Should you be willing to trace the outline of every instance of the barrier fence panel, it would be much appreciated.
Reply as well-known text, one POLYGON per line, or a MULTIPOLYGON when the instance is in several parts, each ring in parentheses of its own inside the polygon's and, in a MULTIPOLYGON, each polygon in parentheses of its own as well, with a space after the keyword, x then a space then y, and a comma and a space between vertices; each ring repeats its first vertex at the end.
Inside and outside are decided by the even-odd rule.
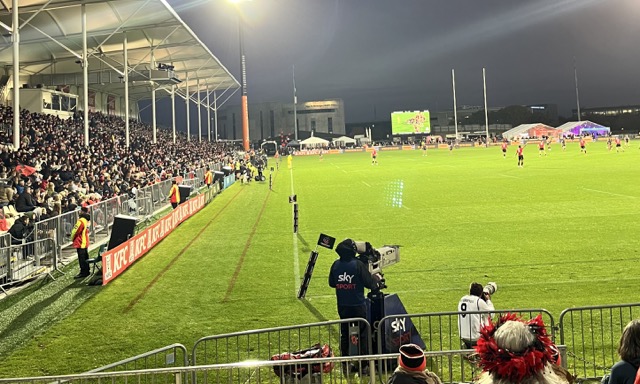
MULTIPOLYGON (((103 372, 110 372, 127 371, 162 368, 177 367, 185 367, 189 366, 187 349, 184 345, 176 343, 141 354, 130 358, 88 371, 88 373, 103 372)), ((179 382, 187 383, 187 377, 182 375, 179 382)))
POLYGON ((583 378, 598 379, 609 372, 610 368, 619 360, 617 351, 622 330, 631 320, 640 318, 640 303, 614 305, 578 307, 564 310, 561 314, 559 320, 560 343, 567 346, 567 364, 570 372, 583 378))
MULTIPOLYGON (((178 367, 109 372, 96 372, 73 375, 0 379, 0 383, 12 383, 49 384, 54 383, 87 384, 110 383, 114 384, 127 383, 173 383, 177 384, 188 383, 189 376, 201 378, 200 384, 245 384, 249 383, 262 384, 363 384, 386 383, 397 363, 398 354, 345 357, 268 361, 249 361, 236 363, 183 367, 178 367), (364 366, 375 367, 369 372, 346 372, 340 367, 362 361, 364 366)), ((425 353, 427 361, 439 361, 446 362, 439 371, 434 371, 444 384, 451 384, 463 381, 471 382, 473 378, 461 380, 455 374, 460 368, 457 363, 470 364, 468 357, 471 350, 429 352, 425 353)))
MULTIPOLYGON (((317 344, 327 344, 331 346, 334 354, 339 354, 340 336, 340 325, 352 323, 364 327, 367 337, 367 349, 371 351, 372 331, 368 322, 364 319, 345 319, 316 323, 261 329, 205 337, 197 340, 193 348, 191 364, 194 365, 234 363, 249 360, 268 360, 271 356, 287 352, 293 352, 309 348, 317 344)), ((207 379, 207 378, 194 378, 194 382, 203 382, 197 379, 207 379)))
POLYGON ((15 245, 11 244, 0 249, 0 277, 4 277, 0 281, 0 288, 17 283, 49 272, 51 268, 56 268, 58 259, 58 248, 54 239, 47 238, 15 245))
POLYGON ((388 315, 379 321, 377 329, 383 332, 377 332, 377 339, 378 353, 383 353, 383 345, 387 344, 396 348, 401 344, 407 343, 413 336, 420 336, 424 342, 427 350, 432 351, 458 350, 465 347, 460 338, 458 326, 458 321, 472 321, 474 314, 491 315, 493 320, 497 320, 498 316, 507 313, 514 313, 526 319, 530 319, 541 314, 548 333, 553 339, 555 334, 555 324, 552 314, 544 309, 509 309, 511 310, 477 311, 455 312, 443 312, 416 314, 388 315), (416 329, 408 328, 408 323, 404 319, 410 319, 416 329))

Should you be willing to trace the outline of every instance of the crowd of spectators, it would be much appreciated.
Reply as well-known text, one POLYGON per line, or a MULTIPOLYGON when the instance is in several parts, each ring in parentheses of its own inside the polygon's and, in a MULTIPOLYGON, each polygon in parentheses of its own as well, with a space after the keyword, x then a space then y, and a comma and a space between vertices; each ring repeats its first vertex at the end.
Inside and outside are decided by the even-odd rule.
POLYGON ((125 121, 121 118, 100 113, 90 113, 89 146, 84 147, 84 126, 81 113, 65 120, 53 115, 34 113, 24 110, 20 110, 20 148, 14 151, 12 126, 13 109, 0 104, 0 207, 13 204, 18 212, 32 212, 35 219, 40 220, 74 210, 117 195, 134 194, 137 189, 176 176, 183 176, 212 162, 227 162, 232 150, 223 145, 194 139, 188 142, 184 134, 178 135, 174 145, 172 132, 159 129, 156 136, 157 142, 153 143, 151 126, 133 120, 129 121, 130 145, 126 147, 125 134, 125 121))

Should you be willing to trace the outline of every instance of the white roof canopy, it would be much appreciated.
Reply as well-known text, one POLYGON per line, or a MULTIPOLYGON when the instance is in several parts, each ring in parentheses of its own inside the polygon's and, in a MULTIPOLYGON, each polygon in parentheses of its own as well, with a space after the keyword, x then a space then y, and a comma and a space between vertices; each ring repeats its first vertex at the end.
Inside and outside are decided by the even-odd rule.
POLYGON ((334 142, 341 142, 345 144, 351 143, 355 144, 357 141, 354 139, 350 137, 346 136, 340 136, 342 137, 334 138, 331 140, 334 142))
MULTIPOLYGON (((82 84, 82 28, 83 4, 86 11, 86 25, 89 79, 89 87, 106 92, 124 94, 124 86, 121 79, 124 72, 123 41, 126 32, 128 61, 130 82, 129 86, 130 98, 138 100, 149 98, 152 87, 163 89, 162 82, 149 82, 149 70, 156 69, 160 63, 174 67, 173 72, 181 82, 176 85, 183 96, 187 83, 190 95, 197 91, 225 91, 238 89, 240 85, 233 76, 180 18, 165 0, 19 0, 20 38, 20 74, 33 76, 34 82, 46 85, 82 84), (152 64, 152 50, 155 64, 152 64)), ((13 59, 11 30, 12 22, 11 0, 0 0, 0 27, 6 31, 0 36, 0 65, 11 68, 13 59)))
POLYGON ((314 147, 321 146, 325 146, 329 144, 329 141, 321 138, 312 136, 300 142, 301 146, 309 146, 314 147))

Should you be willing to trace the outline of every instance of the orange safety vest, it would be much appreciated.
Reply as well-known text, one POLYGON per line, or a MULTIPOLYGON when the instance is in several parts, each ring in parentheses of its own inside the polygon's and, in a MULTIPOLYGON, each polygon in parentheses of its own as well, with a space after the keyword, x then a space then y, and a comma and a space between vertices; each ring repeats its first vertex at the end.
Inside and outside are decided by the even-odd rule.
POLYGON ((87 219, 80 217, 76 223, 72 231, 71 238, 72 243, 74 248, 88 248, 89 242, 88 227, 89 223, 87 219))
POLYGON ((205 184, 209 185, 212 184, 213 179, 213 175, 212 175, 211 171, 207 171, 205 174, 204 178, 205 184))
POLYGON ((180 197, 179 190, 178 186, 174 184, 174 186, 173 184, 169 193, 170 197, 170 202, 173 203, 180 203, 180 197))

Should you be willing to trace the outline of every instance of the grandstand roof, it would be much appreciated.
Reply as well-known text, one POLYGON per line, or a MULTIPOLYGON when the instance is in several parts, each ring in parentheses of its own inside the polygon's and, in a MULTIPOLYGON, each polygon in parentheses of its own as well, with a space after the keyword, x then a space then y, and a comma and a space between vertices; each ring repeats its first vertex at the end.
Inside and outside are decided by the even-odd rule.
MULTIPOLYGON (((121 78, 123 71, 123 32, 127 33, 130 74, 129 92, 132 99, 150 98, 151 85, 148 80, 151 67, 151 48, 156 62, 174 66, 175 75, 183 81, 176 86, 184 92, 188 72, 189 93, 195 92, 198 78, 201 90, 229 90, 239 88, 240 84, 177 14, 165 0, 19 0, 21 74, 35 76, 43 85, 82 84, 82 68, 78 61, 82 54, 82 4, 85 4, 87 19, 87 44, 89 55, 89 88, 117 94, 125 93, 121 78)), ((11 32, 6 29, 12 25, 11 0, 0 0, 0 20, 3 33, 0 38, 0 65, 12 66, 11 32)))

